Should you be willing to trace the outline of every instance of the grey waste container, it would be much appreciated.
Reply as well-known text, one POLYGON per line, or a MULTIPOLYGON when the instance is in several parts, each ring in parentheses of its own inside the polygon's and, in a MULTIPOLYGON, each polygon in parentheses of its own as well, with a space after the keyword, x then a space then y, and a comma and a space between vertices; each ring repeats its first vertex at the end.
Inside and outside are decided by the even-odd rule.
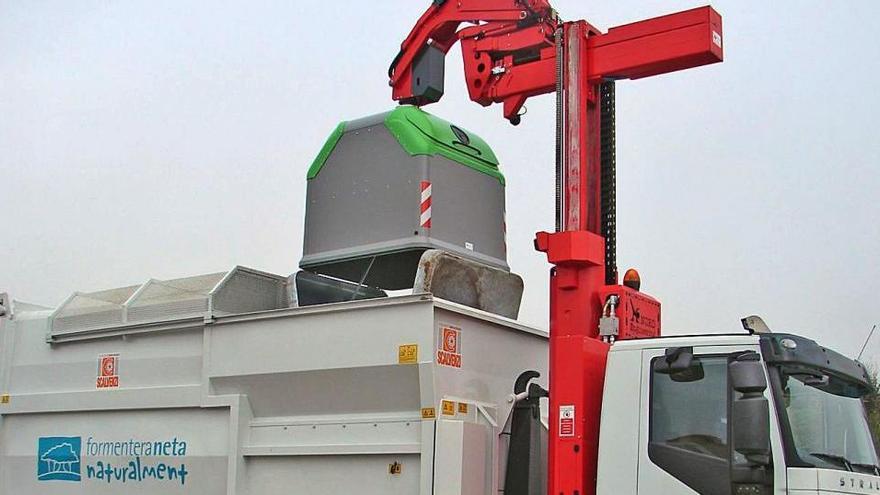
POLYGON ((479 137, 413 106, 400 106, 393 111, 340 124, 331 135, 308 171, 303 258, 299 264, 303 269, 384 289, 403 289, 412 287, 420 256, 426 249, 440 249, 503 270, 509 270, 506 259, 504 179, 492 149, 479 137))

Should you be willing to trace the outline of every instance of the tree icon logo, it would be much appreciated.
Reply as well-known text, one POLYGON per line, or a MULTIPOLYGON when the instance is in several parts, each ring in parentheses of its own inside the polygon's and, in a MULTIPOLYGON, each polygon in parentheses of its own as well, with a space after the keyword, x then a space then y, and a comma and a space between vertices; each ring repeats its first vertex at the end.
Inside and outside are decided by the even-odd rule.
POLYGON ((42 437, 38 439, 37 469, 38 481, 81 481, 81 437, 42 437))

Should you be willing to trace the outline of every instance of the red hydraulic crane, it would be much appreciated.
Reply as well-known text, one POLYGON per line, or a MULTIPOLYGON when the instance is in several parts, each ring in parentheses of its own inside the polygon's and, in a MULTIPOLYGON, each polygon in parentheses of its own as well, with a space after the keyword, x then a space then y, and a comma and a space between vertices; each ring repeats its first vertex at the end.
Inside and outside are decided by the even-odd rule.
POLYGON ((721 16, 709 6, 611 28, 605 34, 584 20, 562 22, 546 0, 434 0, 404 42, 388 73, 395 101, 423 106, 438 101, 443 95, 444 56, 456 41, 461 41, 466 82, 471 100, 485 106, 502 102, 504 117, 516 126, 525 101, 530 97, 555 91, 557 98, 556 228, 554 233, 539 232, 534 244, 552 262, 550 297, 550 394, 549 495, 590 495, 595 493, 599 423, 605 364, 609 344, 612 340, 656 336, 660 333, 660 303, 638 291, 637 280, 626 280, 618 286, 615 241, 614 81, 652 76, 723 61, 721 16))

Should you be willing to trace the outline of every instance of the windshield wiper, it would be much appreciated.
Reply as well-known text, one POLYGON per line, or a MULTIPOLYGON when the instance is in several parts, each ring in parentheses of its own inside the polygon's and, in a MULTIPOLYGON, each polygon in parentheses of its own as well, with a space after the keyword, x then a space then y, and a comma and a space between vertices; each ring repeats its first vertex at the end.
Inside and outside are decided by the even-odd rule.
POLYGON ((842 456, 833 454, 821 453, 809 453, 813 456, 825 460, 834 462, 840 465, 850 471, 857 471, 853 468, 858 468, 859 472, 863 472, 867 471, 868 473, 880 476, 880 467, 874 464, 864 463, 858 463, 852 462, 842 456))
POLYGON ((851 472, 854 471, 853 465, 849 460, 842 456, 838 455, 825 453, 815 452, 811 452, 810 455, 826 461, 830 461, 835 463, 845 468, 846 470, 851 472))
POLYGON ((868 470, 872 474, 880 476, 880 467, 874 464, 860 463, 851 463, 852 466, 858 468, 868 470))

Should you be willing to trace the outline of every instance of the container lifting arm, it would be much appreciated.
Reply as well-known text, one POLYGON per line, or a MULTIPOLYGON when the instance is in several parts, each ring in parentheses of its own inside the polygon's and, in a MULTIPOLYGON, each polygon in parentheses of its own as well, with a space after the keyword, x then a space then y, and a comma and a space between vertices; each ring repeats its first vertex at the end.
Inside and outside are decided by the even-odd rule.
MULTIPOLYGON (((443 95, 443 57, 457 40, 461 40, 465 76, 470 98, 483 106, 502 102, 504 117, 514 124, 520 123, 520 111, 528 97, 557 92, 557 231, 537 233, 535 248, 546 253, 551 264, 550 303, 550 432, 547 494, 594 495, 596 489, 599 419, 608 345, 600 338, 599 329, 604 303, 612 296, 618 300, 615 328, 603 325, 603 333, 617 331, 617 340, 660 335, 660 303, 637 290, 617 283, 613 240, 614 206, 614 118, 613 81, 647 77, 723 61, 721 16, 709 6, 610 28, 605 34, 585 21, 562 22, 546 0, 435 0, 403 43, 388 72, 395 101, 423 106, 438 101, 443 95)), ((524 493, 513 487, 504 487, 507 494, 524 493)))
POLYGON ((466 80, 470 98, 484 106, 503 102, 505 118, 518 122, 518 113, 527 97, 554 91, 554 34, 558 25, 556 15, 546 0, 463 0, 455 1, 435 0, 401 45, 401 49, 389 68, 389 76, 394 100, 407 104, 424 105, 438 101, 443 95, 443 57, 456 42, 461 40, 464 57, 466 80), (462 23, 474 24, 460 30, 462 23), (536 78, 543 80, 536 85, 536 78))

